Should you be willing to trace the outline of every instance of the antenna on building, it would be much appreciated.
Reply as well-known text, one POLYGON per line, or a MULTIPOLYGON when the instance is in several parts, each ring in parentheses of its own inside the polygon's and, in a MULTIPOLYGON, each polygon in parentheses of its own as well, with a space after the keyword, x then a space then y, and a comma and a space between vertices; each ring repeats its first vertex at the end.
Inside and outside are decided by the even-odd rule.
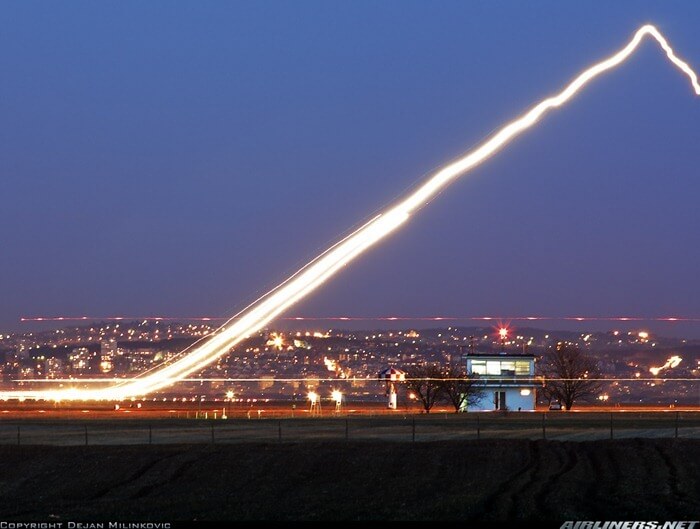
POLYGON ((501 327, 499 330, 499 335, 501 339, 501 353, 505 353, 505 348, 506 340, 508 333, 508 329, 505 327, 501 327))

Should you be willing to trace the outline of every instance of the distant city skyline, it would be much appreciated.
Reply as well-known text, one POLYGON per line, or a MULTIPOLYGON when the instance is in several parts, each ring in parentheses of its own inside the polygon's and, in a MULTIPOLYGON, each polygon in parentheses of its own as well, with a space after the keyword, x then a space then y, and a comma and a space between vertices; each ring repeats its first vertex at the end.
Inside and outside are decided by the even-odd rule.
MULTIPOLYGON (((578 347, 597 362, 603 386, 589 405, 655 405, 676 403, 695 406, 699 396, 696 387, 700 354, 697 341, 661 337, 647 332, 564 332, 535 327, 463 326, 448 325, 431 329, 407 330, 395 327, 383 330, 324 330, 311 326, 283 332, 278 328, 257 332, 226 355, 204 369, 150 395, 147 400, 177 400, 220 399, 230 391, 241 399, 303 400, 311 387, 325 395, 340 388, 347 399, 363 401, 386 401, 386 389, 379 379, 388 365, 403 371, 430 363, 455 366, 464 365, 468 353, 495 356, 500 361, 505 353, 515 360, 522 355, 542 362, 548 352, 562 343, 578 347)), ((79 325, 22 334, 0 334, 0 385, 4 390, 33 384, 45 388, 67 383, 74 387, 90 388, 110 382, 124 382, 125 378, 153 369, 153 365, 174 360, 184 347, 212 333, 216 324, 143 321, 122 321, 79 325)), ((539 376, 531 368, 524 384, 532 383, 531 377, 539 376)), ((540 404, 547 404, 547 397, 536 391, 540 404)), ((406 399, 407 388, 401 388, 402 400, 406 399)), ((489 408, 494 404, 490 399, 482 403, 489 408)))
MULTIPOLYGON (((595 9, 545 2, 533 6, 447 3, 362 3, 326 7, 322 3, 179 6, 164 17, 160 9, 128 2, 119 6, 64 9, 33 3, 0 6, 0 14, 14 22, 0 37, 0 58, 5 80, 0 87, 0 166, 5 197, 0 211, 1 285, 0 329, 22 331, 21 316, 38 314, 196 314, 229 316, 273 285, 407 187, 571 79, 580 69, 621 45, 643 22, 654 22, 691 66, 700 66, 699 7, 690 2, 673 4, 627 3, 595 9), (557 27, 545 25, 540 14, 556 13, 557 27)), ((700 249, 692 243, 699 219, 696 205, 700 103, 654 45, 646 44, 629 64, 595 84, 570 107, 546 118, 540 127, 444 193, 408 225, 293 310, 294 315, 571 315, 698 316, 700 249)), ((700 324, 662 324, 677 334, 700 335, 700 324)))
MULTIPOLYGON (((277 319, 265 329, 284 332, 294 332, 311 328, 322 331, 357 331, 373 329, 378 331, 395 329, 412 330, 426 330, 448 328, 464 328, 478 325, 493 329, 495 336, 498 329, 504 327, 516 333, 524 329, 546 329, 557 332, 585 333, 590 332, 604 333, 617 331, 627 333, 650 332, 654 337, 696 340, 700 338, 700 324, 695 317, 688 320, 672 318, 581 318, 571 317, 553 318, 541 317, 533 318, 490 316, 472 318, 446 316, 437 318, 405 317, 363 317, 343 316, 317 317, 311 316, 299 317, 291 315, 277 319)), ((51 329, 69 328, 75 325, 98 325, 113 323, 129 323, 135 321, 174 323, 198 323, 211 325, 215 327, 225 322, 228 317, 156 317, 140 314, 138 318, 133 316, 71 318, 57 319, 49 318, 36 321, 31 319, 22 323, 16 333, 44 332, 51 329)))

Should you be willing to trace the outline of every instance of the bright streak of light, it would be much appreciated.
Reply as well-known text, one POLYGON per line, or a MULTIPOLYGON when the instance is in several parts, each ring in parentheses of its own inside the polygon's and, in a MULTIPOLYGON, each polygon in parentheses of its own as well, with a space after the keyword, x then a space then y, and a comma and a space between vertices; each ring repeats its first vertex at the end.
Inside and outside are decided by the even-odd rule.
MULTIPOLYGON (((276 378, 255 377, 251 378, 217 378, 177 379, 169 380, 171 386, 184 382, 215 382, 258 383, 262 381, 275 382, 295 382, 321 384, 319 383, 352 383, 358 381, 375 381, 375 377, 351 378, 342 380, 335 377, 304 377, 276 378)), ((641 377, 641 373, 635 373, 635 377, 613 377, 593 378, 585 377, 590 381, 613 382, 647 382, 652 380, 671 381, 698 382, 698 377, 651 377, 647 378, 641 377)), ((13 382, 40 383, 59 383, 76 382, 76 379, 21 379, 13 382)), ((402 382, 414 380, 463 380, 459 378, 442 378, 438 379, 428 378, 407 378, 402 376, 399 380, 393 380, 393 382, 402 382)), ((81 384, 90 383, 123 382, 123 379, 89 379, 80 381, 81 384)), ((580 380, 580 378, 548 378, 546 380, 555 381, 565 381, 580 380)), ((542 377, 536 376, 524 379, 524 381, 541 382, 542 377)), ((40 400, 55 400, 48 397, 41 397, 40 400)), ((0 401, 13 400, 3 396, 0 401)), ((490 380, 500 380, 497 378, 490 378, 490 380)), ((512 378, 505 378, 502 380, 512 380, 512 378)))
POLYGON ((204 342, 191 349, 186 349, 176 361, 114 386, 92 390, 74 389, 48 390, 14 390, 0 393, 0 398, 36 398, 70 400, 117 400, 127 397, 145 395, 172 384, 171 380, 181 379, 200 370, 228 353, 233 346, 260 329, 327 281, 347 264, 403 225, 411 216, 461 175, 481 164, 539 121, 548 111, 569 101, 586 85, 601 74, 619 65, 631 55, 647 35, 656 40, 670 61, 688 76, 696 94, 700 96, 700 85, 696 74, 686 63, 676 56, 666 40, 653 25, 644 25, 637 31, 627 45, 617 52, 583 71, 559 93, 538 103, 524 114, 504 126, 475 149, 439 170, 414 191, 330 248, 278 286, 262 296, 237 315, 238 319, 229 320, 204 342))
POLYGON ((674 368, 678 366, 682 360, 681 356, 674 355, 669 358, 663 366, 659 367, 652 367, 648 370, 655 376, 658 375, 661 371, 674 368))

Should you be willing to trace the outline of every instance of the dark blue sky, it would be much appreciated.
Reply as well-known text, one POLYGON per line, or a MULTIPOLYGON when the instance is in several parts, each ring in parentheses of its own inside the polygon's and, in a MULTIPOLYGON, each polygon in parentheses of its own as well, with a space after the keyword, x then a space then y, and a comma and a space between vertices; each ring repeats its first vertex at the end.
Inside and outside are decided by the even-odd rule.
MULTIPOLYGON (((242 307, 439 166, 462 153, 540 99, 558 90, 580 70, 622 46, 642 23, 655 23, 681 56, 700 69, 700 5, 696 2, 464 2, 315 2, 3 2, 0 13, 0 329, 21 329, 20 315, 228 315, 242 307)), ((595 83, 573 102, 443 193, 398 233, 359 259, 317 293, 290 311, 290 315, 479 315, 483 314, 700 315, 700 247, 698 240, 700 181, 700 103, 687 81, 649 41, 626 65, 595 83)))

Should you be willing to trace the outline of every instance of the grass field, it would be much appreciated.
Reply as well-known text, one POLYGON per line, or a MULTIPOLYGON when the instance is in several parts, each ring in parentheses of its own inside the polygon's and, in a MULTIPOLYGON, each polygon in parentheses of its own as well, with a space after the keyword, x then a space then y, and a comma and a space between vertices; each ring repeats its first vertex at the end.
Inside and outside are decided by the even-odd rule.
POLYGON ((248 443, 253 442, 350 441, 423 442, 455 440, 512 439, 579 441, 631 438, 700 438, 700 412, 646 412, 526 413, 509 413, 396 415, 279 419, 264 418, 210 419, 145 418, 135 419, 78 419, 36 418, 0 420, 0 444, 41 445, 86 445, 248 443))

